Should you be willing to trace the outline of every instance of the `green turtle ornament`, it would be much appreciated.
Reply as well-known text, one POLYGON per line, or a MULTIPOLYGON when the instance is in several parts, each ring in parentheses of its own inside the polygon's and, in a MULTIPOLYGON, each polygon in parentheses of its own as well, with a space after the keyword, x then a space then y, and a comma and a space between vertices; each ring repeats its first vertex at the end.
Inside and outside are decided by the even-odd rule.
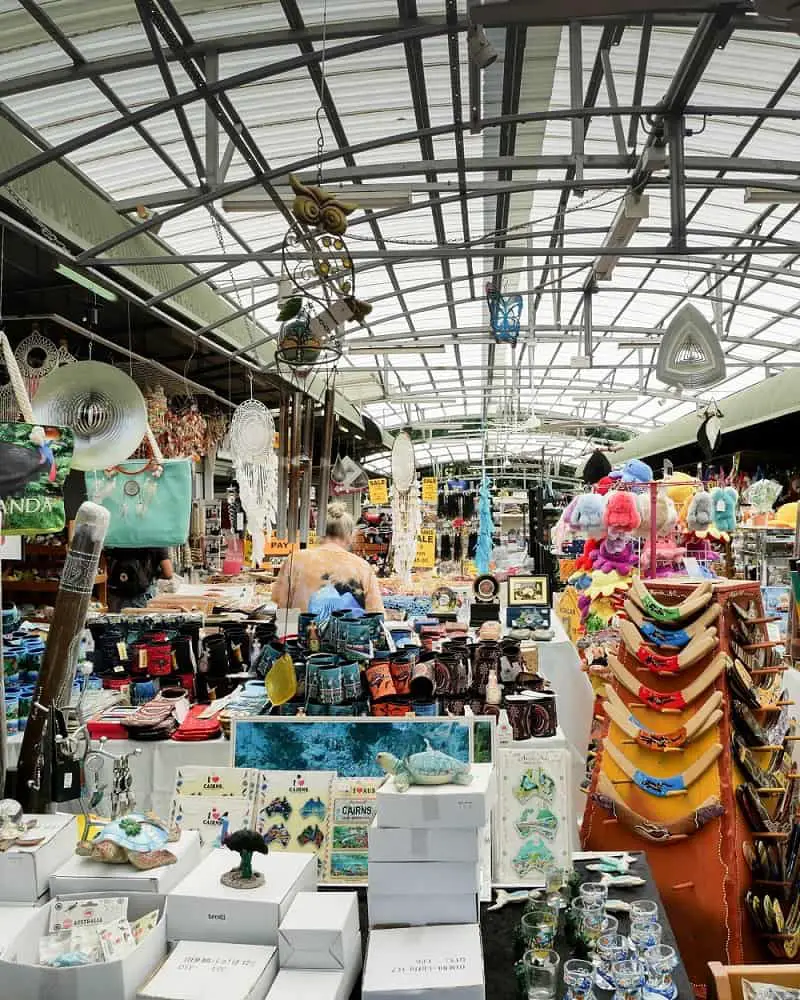
POLYGON ((377 762, 385 773, 393 775, 397 792, 405 792, 412 784, 419 785, 470 784, 473 778, 469 765, 439 750, 433 749, 429 741, 425 740, 426 750, 405 757, 401 759, 388 752, 377 753, 377 762))
POLYGON ((106 824, 94 838, 77 842, 76 854, 104 863, 115 864, 131 863, 136 869, 145 870, 176 863, 177 857, 164 846, 168 843, 177 841, 181 835, 177 826, 170 826, 153 814, 132 813, 106 824))

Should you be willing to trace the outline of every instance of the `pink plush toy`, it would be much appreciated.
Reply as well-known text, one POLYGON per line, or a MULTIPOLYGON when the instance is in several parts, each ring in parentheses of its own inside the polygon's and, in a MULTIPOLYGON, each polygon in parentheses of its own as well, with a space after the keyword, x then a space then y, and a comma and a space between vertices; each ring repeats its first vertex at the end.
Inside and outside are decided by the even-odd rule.
POLYGON ((615 533, 633 532, 640 526, 641 519, 635 498, 631 493, 620 491, 614 491, 608 494, 604 515, 604 522, 609 531, 615 533))
POLYGON ((625 543, 620 546, 616 545, 611 540, 607 539, 602 542, 597 551, 592 553, 595 568, 605 572, 617 571, 622 576, 628 575, 633 567, 639 562, 632 542, 625 543))

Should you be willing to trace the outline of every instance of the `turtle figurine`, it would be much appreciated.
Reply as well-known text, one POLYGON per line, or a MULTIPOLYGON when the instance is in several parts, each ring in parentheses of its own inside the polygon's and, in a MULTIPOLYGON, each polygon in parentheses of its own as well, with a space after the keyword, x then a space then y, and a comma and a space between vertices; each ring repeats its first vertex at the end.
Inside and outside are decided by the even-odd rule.
POLYGON ((75 850, 77 855, 84 856, 103 863, 116 864, 131 863, 136 869, 147 870, 176 863, 177 857, 164 845, 179 840, 180 832, 177 826, 170 826, 153 814, 131 813, 105 825, 92 840, 80 840, 75 850))
POLYGON ((469 784, 473 779, 468 763, 462 762, 443 752, 432 747, 429 741, 425 740, 426 750, 412 754, 401 759, 388 752, 377 753, 377 763, 386 773, 394 776, 395 786, 398 792, 404 792, 413 784, 418 785, 469 784))

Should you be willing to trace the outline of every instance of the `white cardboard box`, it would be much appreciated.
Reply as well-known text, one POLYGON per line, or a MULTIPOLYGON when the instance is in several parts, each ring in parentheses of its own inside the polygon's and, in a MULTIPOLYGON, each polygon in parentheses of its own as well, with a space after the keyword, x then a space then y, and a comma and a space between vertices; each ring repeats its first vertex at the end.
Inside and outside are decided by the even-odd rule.
POLYGON ((362 965, 361 940, 357 893, 344 891, 302 892, 297 894, 280 925, 278 942, 281 968, 342 970, 353 975, 353 983, 362 965))
POLYGON ((378 826, 374 820, 369 829, 369 862, 399 862, 403 861, 426 862, 444 861, 463 862, 478 862, 480 837, 470 828, 431 829, 427 828, 397 828, 378 826))
POLYGON ((352 983, 348 986, 346 974, 342 971, 318 970, 281 969, 272 987, 267 996, 267 1000, 348 1000, 352 989, 352 983))
POLYGON ((315 892, 317 882, 317 859, 315 855, 295 852, 275 852, 266 856, 256 855, 253 861, 254 869, 263 873, 266 882, 261 887, 245 890, 232 889, 220 884, 220 876, 236 866, 238 855, 221 847, 213 851, 170 893, 167 914, 168 937, 171 941, 182 940, 211 941, 278 946, 278 927, 298 892, 304 891, 315 892))
POLYGON ((477 862, 374 862, 370 859, 368 866, 368 887, 378 894, 417 895, 460 894, 480 892, 480 870, 477 862))
POLYGON ((406 792, 398 792, 392 776, 379 788, 377 794, 377 823, 379 827, 422 828, 472 828, 475 832, 487 823, 495 796, 494 768, 492 764, 471 764, 473 779, 469 785, 411 785, 406 792))
POLYGON ((47 890, 50 875, 73 854, 78 837, 76 816, 57 813, 50 815, 25 816, 27 820, 35 817, 37 822, 33 832, 37 830, 44 834, 46 840, 34 847, 15 847, 0 854, 0 902, 8 902, 34 904, 47 890))
POLYGON ((28 923, 37 912, 37 907, 28 906, 20 904, 0 905, 0 957, 4 952, 6 948, 28 923))
POLYGON ((415 1000, 485 1000, 484 966, 479 925, 447 926, 376 930, 371 933, 367 952, 362 989, 362 1000, 400 1000, 404 997, 415 1000))
POLYGON ((164 918, 164 897, 146 893, 128 895, 128 916, 132 921, 158 907, 161 915, 155 928, 147 934, 131 953, 120 960, 73 968, 50 968, 37 965, 40 938, 47 933, 53 901, 40 908, 10 944, 0 959, 0 997, 16 1000, 33 1000, 71 998, 86 1000, 134 1000, 138 988, 162 962, 166 955, 166 930, 164 918))
POLYGON ((227 1000, 264 1000, 278 972, 278 953, 276 947, 207 942, 181 941, 149 981, 140 988, 137 994, 138 1000, 218 1000, 221 996, 227 1000))
POLYGON ((200 837, 197 831, 182 831, 179 841, 165 845, 177 858, 177 863, 143 871, 130 864, 109 864, 74 854, 50 876, 50 891, 52 896, 68 894, 93 895, 99 893, 111 893, 147 892, 165 895, 196 867, 201 857, 200 837))
POLYGON ((471 924, 479 921, 479 901, 476 893, 431 895, 423 898, 417 895, 383 894, 375 892, 370 885, 368 889, 368 911, 370 927, 388 927, 421 926, 441 924, 471 924))

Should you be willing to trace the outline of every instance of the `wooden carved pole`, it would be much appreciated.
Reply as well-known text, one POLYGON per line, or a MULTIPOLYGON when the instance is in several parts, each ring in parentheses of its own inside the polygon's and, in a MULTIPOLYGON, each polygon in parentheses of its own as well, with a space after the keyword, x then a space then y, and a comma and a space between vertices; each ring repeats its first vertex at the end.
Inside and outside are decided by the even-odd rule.
POLYGON ((30 715, 23 739, 17 771, 17 798, 27 813, 45 812, 51 801, 49 748, 55 735, 46 731, 51 708, 61 708, 68 704, 74 679, 80 641, 109 521, 109 512, 103 507, 88 501, 81 504, 76 516, 74 533, 69 546, 56 597, 54 613, 30 715))

